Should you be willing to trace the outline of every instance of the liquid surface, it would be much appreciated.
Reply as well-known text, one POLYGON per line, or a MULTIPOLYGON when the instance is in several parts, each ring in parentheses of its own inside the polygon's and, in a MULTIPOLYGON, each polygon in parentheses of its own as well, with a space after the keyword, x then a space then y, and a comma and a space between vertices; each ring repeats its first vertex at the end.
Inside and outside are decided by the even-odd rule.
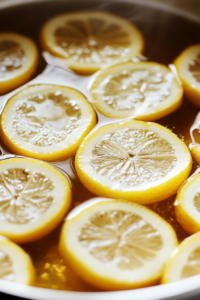
MULTIPOLYGON (((82 1, 77 3, 76 1, 59 1, 53 2, 43 2, 7 9, 0 11, 0 27, 2 31, 14 31, 29 36, 37 42, 40 28, 46 20, 55 15, 60 13, 81 10, 91 10, 102 9, 123 16, 136 24, 143 34, 146 42, 145 51, 144 55, 151 61, 155 61, 166 65, 173 62, 183 49, 190 45, 200 43, 199 37, 200 25, 193 22, 174 15, 151 8, 124 2, 118 3, 111 3, 99 1, 82 1)), ((58 241, 61 226, 60 226, 46 237, 36 242, 23 245, 23 247, 30 255, 36 269, 36 286, 55 289, 79 291, 94 291, 94 289, 86 285, 77 278, 63 261, 58 252, 58 241)), ((158 123, 169 128, 171 130, 188 145, 191 141, 190 133, 190 129, 199 110, 184 99, 183 105, 174 113, 159 120, 158 123)), ((187 237, 187 233, 180 227, 175 218, 173 202, 175 197, 171 198, 156 204, 149 205, 148 207, 157 213, 171 224, 174 228, 180 241, 187 237)), ((83 187, 83 186, 77 178, 74 170, 73 157, 68 165, 64 164, 65 170, 70 174, 73 187, 73 199, 72 208, 85 201, 95 196, 83 187)), ((40 57, 41 62, 38 69, 38 73, 43 70, 44 62, 40 57)), ((195 163, 193 170, 196 168, 195 163)), ((99 117, 99 120, 104 119, 99 117)))

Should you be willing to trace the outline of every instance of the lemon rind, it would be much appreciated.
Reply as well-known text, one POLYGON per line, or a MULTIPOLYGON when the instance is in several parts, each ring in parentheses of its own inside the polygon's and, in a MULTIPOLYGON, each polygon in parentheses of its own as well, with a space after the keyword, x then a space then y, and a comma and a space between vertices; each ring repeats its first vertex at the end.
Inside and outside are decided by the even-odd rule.
MULTIPOLYGON (((40 37, 40 43, 43 49, 51 53, 52 55, 60 57, 65 59, 66 66, 67 66, 72 70, 77 73, 81 75, 88 75, 92 74, 102 68, 102 63, 84 63, 82 64, 74 62, 71 58, 71 60, 66 59, 65 51, 56 46, 55 48, 55 44, 52 40, 52 38, 47 40, 46 36, 48 31, 48 26, 58 18, 68 17, 72 18, 75 16, 92 15, 93 17, 96 15, 114 19, 118 22, 121 21, 121 23, 126 24, 126 26, 130 27, 130 31, 132 30, 132 34, 136 35, 137 37, 138 46, 136 50, 132 51, 128 57, 124 60, 129 60, 133 57, 138 55, 142 53, 144 49, 144 39, 141 33, 138 28, 127 20, 121 17, 107 12, 99 11, 85 11, 83 12, 68 13, 62 14, 51 19, 45 23, 41 30, 40 37)), ((121 61, 120 57, 117 61, 121 61)), ((135 46, 133 42, 134 48, 135 46)))
POLYGON ((31 261, 29 257, 23 249, 14 243, 8 240, 1 240, 0 243, 0 251, 3 250, 9 257, 13 265, 14 273, 15 276, 17 277, 15 281, 16 282, 23 284, 30 285, 34 285, 36 276, 35 274, 35 270, 31 261))
MULTIPOLYGON (((96 124, 96 114, 93 108, 85 96, 78 91, 72 88, 64 86, 51 85, 43 84, 38 84, 29 86, 23 90, 20 91, 10 98, 4 108, 0 118, 0 135, 4 144, 8 147, 12 153, 19 155, 25 156, 42 160, 50 162, 51 161, 61 161, 66 159, 74 155, 77 149, 82 141, 96 124), (30 145, 29 142, 22 141, 20 137, 13 139, 13 134, 8 133, 8 122, 11 122, 10 115, 11 115, 10 110, 14 110, 14 104, 19 101, 18 96, 19 97, 25 93, 28 94, 28 91, 37 87, 41 89, 44 88, 53 88, 57 87, 61 89, 66 91, 71 92, 75 95, 77 95, 77 99, 81 101, 84 107, 85 111, 84 122, 84 130, 78 132, 78 140, 73 133, 73 138, 68 139, 68 146, 66 146, 66 142, 64 140, 61 144, 53 145, 54 150, 49 149, 52 147, 35 147, 34 145, 30 145)), ((9 126, 12 128, 12 125, 9 126)))
POLYGON ((33 222, 29 222, 28 224, 21 224, 19 225, 5 222, 7 221, 0 221, 0 234, 5 236, 14 242, 21 244, 33 241, 42 238, 48 234, 60 224, 67 212, 71 204, 72 198, 71 188, 70 184, 68 180, 65 176, 52 166, 44 162, 27 158, 11 158, 11 159, 0 161, 0 170, 8 169, 6 168, 10 167, 21 166, 27 168, 29 167, 36 170, 39 168, 45 172, 51 179, 53 175, 57 180, 59 179, 60 183, 60 187, 62 186, 63 193, 62 198, 57 199, 56 204, 54 199, 54 201, 50 208, 37 219, 33 222))
MULTIPOLYGON (((158 283, 160 277, 162 273, 162 265, 158 268, 157 273, 154 269, 154 275, 150 270, 151 276, 145 274, 146 278, 143 280, 140 278, 134 281, 130 279, 130 275, 126 280, 124 279, 119 279, 113 278, 108 274, 109 270, 100 272, 103 274, 100 274, 99 268, 95 268, 91 270, 92 263, 88 266, 83 257, 85 250, 81 246, 79 250, 73 251, 78 246, 74 242, 70 241, 70 236, 68 239, 67 237, 69 230, 69 226, 77 228, 74 225, 74 223, 79 221, 79 217, 85 213, 89 213, 95 206, 100 209, 104 209, 100 206, 108 204, 109 203, 117 208, 119 203, 125 204, 129 207, 133 206, 134 212, 140 214, 145 213, 149 222, 150 215, 156 217, 156 225, 157 221, 164 233, 164 229, 169 230, 167 234, 169 234, 171 244, 173 249, 177 246, 178 243, 176 235, 173 229, 170 224, 165 221, 159 216, 152 211, 136 203, 130 202, 123 200, 114 200, 106 199, 109 201, 100 202, 80 212, 80 214, 69 220, 64 223, 61 233, 59 245, 59 248, 61 255, 70 267, 81 278, 88 283, 92 285, 101 289, 108 290, 113 290, 139 288, 150 286, 158 283), (80 258, 75 254, 82 253, 80 258), (162 228, 161 222, 164 226, 162 228)), ((82 218, 86 221, 86 216, 82 218)), ((72 236, 77 236, 74 232, 72 236)), ((136 274, 137 278, 137 270, 134 270, 136 274)), ((95 259, 91 258, 93 262, 93 264, 95 259)), ((167 238, 168 242, 170 240, 167 238)), ((169 253, 170 256, 170 250, 169 253)))
POLYGON ((39 59, 39 55, 37 47, 33 41, 28 37, 16 33, 6 32, 2 32, 4 33, 0 33, 0 39, 5 36, 6 37, 10 37, 10 39, 14 40, 20 43, 20 40, 23 45, 21 45, 23 49, 27 54, 31 60, 32 61, 26 62, 25 61, 25 66, 22 66, 17 72, 15 71, 11 78, 7 79, 1 79, 0 82, 0 95, 4 94, 22 85, 28 81, 32 76, 35 72, 38 64, 39 59), (25 45, 29 47, 29 49, 25 49, 25 45), (31 50, 31 56, 30 53, 30 48, 31 50))
MULTIPOLYGON (((190 152, 184 142, 183 142, 174 134, 168 129, 158 124, 154 123, 148 123, 141 121, 127 121, 122 124, 114 124, 102 127, 85 138, 78 150, 75 157, 75 166, 77 174, 80 180, 87 189, 93 193, 99 196, 107 197, 111 198, 124 199, 146 205, 164 200, 176 193, 178 189, 181 185, 188 177, 190 173, 192 166, 192 158, 190 152), (185 167, 174 176, 165 180, 165 177, 162 181, 152 183, 152 186, 147 189, 143 189, 143 186, 139 189, 135 188, 131 190, 131 186, 128 191, 124 191, 118 188, 107 185, 113 181, 108 179, 102 183, 100 180, 100 175, 98 180, 91 177, 91 174, 88 174, 89 170, 85 170, 85 165, 84 156, 85 150, 92 139, 96 138, 98 133, 101 136, 105 131, 105 129, 112 130, 113 128, 118 129, 126 128, 126 124, 133 124, 133 126, 144 126, 141 128, 149 129, 153 126, 157 128, 162 130, 172 137, 174 142, 178 142, 183 151, 185 157, 184 160, 185 167)), ((105 134, 108 134, 107 130, 105 134)))
POLYGON ((200 174, 197 174, 186 182, 181 188, 176 197, 175 213, 176 217, 176 218, 179 223, 185 230, 187 232, 190 234, 193 234, 199 231, 200 231, 200 223, 198 220, 198 216, 199 218, 200 214, 196 209, 197 208, 192 209, 193 205, 190 210, 188 206, 193 204, 189 203, 193 200, 191 197, 195 195, 191 195, 188 191, 189 188, 194 194, 198 192, 198 186, 200 182, 200 174))
POLYGON ((200 247, 200 233, 198 232, 187 238, 173 251, 163 270, 163 272, 161 280, 161 284, 164 284, 173 282, 182 279, 180 278, 179 278, 182 266, 184 266, 185 261, 188 257, 191 252, 196 248, 194 247, 200 247))
POLYGON ((122 111, 116 112, 116 110, 109 107, 107 104, 103 103, 103 100, 98 98, 98 92, 95 94, 95 90, 103 80, 107 76, 111 74, 115 70, 117 71, 121 67, 124 69, 128 68, 132 65, 132 69, 142 68, 146 68, 158 66, 166 71, 166 73, 171 73, 170 69, 163 65, 158 63, 152 62, 136 62, 138 63, 130 62, 126 62, 124 63, 119 63, 115 65, 105 69, 101 71, 97 77, 93 81, 90 87, 90 93, 92 102, 99 112, 107 117, 112 118, 133 118, 136 120, 149 121, 153 121, 161 118, 177 110, 181 106, 183 99, 183 89, 181 85, 177 81, 175 77, 174 78, 172 86, 175 93, 177 93, 173 97, 171 96, 164 100, 163 103, 159 104, 151 109, 146 109, 146 112, 138 114, 131 110, 122 111))

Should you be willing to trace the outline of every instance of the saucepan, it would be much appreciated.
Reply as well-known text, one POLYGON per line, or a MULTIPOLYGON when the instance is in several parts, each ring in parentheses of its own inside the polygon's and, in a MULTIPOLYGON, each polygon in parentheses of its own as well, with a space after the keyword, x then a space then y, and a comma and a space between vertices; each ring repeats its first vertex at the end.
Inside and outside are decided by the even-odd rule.
MULTIPOLYGON (((143 57, 141 59, 148 59, 169 65, 182 50, 191 44, 199 43, 200 15, 200 6, 197 1, 163 0, 90 0, 46 0, 41 1, 37 0, 0 0, 0 31, 14 31, 28 36, 35 40, 39 48, 39 31, 44 22, 54 15, 66 12, 88 10, 104 10, 124 17, 135 23, 144 35, 146 44, 143 57)), ((24 298, 37 300, 41 299, 48 300, 54 299, 59 300, 96 300, 101 299, 108 300, 113 299, 117 300, 121 299, 126 300, 130 299, 141 300, 158 300, 193 299, 193 297, 200 297, 200 275, 196 276, 173 283, 132 290, 104 292, 84 292, 70 291, 28 286, 22 285, 12 282, 0 280, 0 291, 7 294, 24 298)), ((46 76, 50 76, 50 84, 59 83, 59 78, 61 78, 60 84, 62 84, 62 72, 68 72, 65 78, 65 85, 69 85, 78 89, 87 94, 85 87, 89 82, 90 78, 86 76, 80 77, 77 85, 75 76, 68 70, 55 71, 58 75, 55 81, 51 75, 58 61, 52 60, 50 56, 41 54, 39 61, 39 66, 36 73, 32 79, 31 83, 39 83, 41 79, 44 83, 46 76)), ((5 101, 10 96, 0 96, 0 108, 4 105, 5 101)))

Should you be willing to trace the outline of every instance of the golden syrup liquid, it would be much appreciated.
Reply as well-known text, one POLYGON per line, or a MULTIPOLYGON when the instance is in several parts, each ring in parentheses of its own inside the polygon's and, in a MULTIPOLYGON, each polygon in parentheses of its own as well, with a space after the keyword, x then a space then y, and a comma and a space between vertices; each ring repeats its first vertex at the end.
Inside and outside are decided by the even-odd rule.
MULTIPOLYGON (((18 6, 0 11, 0 25, 1 31, 11 31, 20 33, 26 35, 35 40, 40 50, 39 42, 39 35, 40 29, 44 22, 53 16, 60 13, 81 10, 104 10, 119 15, 131 21, 140 29, 144 36, 146 46, 145 47, 144 55, 151 61, 162 63, 166 65, 171 64, 180 52, 188 46, 200 42, 199 32, 200 30, 200 25, 190 20, 185 19, 179 16, 149 7, 137 4, 126 3, 125 1, 114 3, 109 3, 102 1, 58 1, 52 2, 43 2, 18 6)), ((46 288, 74 291, 95 291, 95 289, 82 282, 68 267, 60 256, 58 250, 58 246, 59 236, 62 224, 59 225, 54 231, 44 238, 35 242, 22 245, 25 251, 30 255, 36 270, 36 286, 46 288)), ((190 129, 199 110, 185 99, 182 105, 176 112, 157 121, 155 121, 171 130, 188 145, 191 144, 190 129)), ((72 209, 81 203, 95 196, 86 189, 77 178, 74 166, 74 156, 70 160, 56 164, 68 173, 72 183, 73 189, 73 202, 71 208, 72 209)), ((180 242, 189 235, 177 223, 174 212, 174 204, 175 195, 169 199, 155 204, 147 206, 157 213, 171 224, 175 230, 180 242)), ((41 54, 39 65, 37 71, 34 76, 42 73, 46 65, 45 61, 41 54)), ((106 120, 99 115, 99 125, 106 120)), ((192 173, 196 170, 195 162, 192 173)), ((0 141, 0 146, 3 146, 0 141)))

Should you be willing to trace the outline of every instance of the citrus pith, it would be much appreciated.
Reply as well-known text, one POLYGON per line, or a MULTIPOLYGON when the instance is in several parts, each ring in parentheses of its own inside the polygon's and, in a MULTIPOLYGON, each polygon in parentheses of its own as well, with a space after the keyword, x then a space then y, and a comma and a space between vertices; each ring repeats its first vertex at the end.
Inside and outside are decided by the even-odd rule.
POLYGON ((100 198, 100 202, 94 204, 83 210, 73 218, 67 219, 63 226, 61 234, 59 248, 62 256, 73 270, 85 281, 99 288, 109 290, 129 289, 143 287, 152 285, 158 282, 164 264, 171 252, 177 246, 177 239, 174 230, 169 224, 156 214, 150 210, 142 206, 135 203, 122 200, 113 200, 100 198))
POLYGON ((15 33, 5 32, 0 34, 0 95, 4 94, 14 89, 27 82, 35 71, 37 66, 38 60, 38 52, 37 48, 35 44, 32 40, 27 37, 15 33))
POLYGON ((41 31, 41 43, 43 48, 54 55, 64 58, 66 65, 74 71, 81 74, 91 74, 105 66, 119 62, 129 60, 143 51, 144 43, 142 35, 138 29, 131 23, 125 19, 106 12, 98 11, 84 12, 80 12, 68 13, 56 16, 45 23, 41 31))
POLYGON ((153 62, 140 62, 136 63, 132 62, 125 62, 103 70, 98 75, 93 82, 90 88, 91 98, 93 103, 99 112, 108 117, 113 118, 127 118, 127 117, 145 121, 152 121, 168 115, 177 109, 182 104, 183 88, 176 80, 173 73, 166 66, 153 62))
POLYGON ((3 110, 0 121, 0 132, 2 140, 12 153, 25 156, 41 159, 47 161, 55 161, 67 159, 74 154, 83 139, 90 131, 96 123, 96 115, 94 110, 91 105, 83 95, 75 89, 63 86, 41 84, 29 86, 19 92, 9 99, 3 110))
POLYGON ((11 159, 1 160, 0 164, 0 234, 5 236, 17 243, 24 243, 36 240, 43 237, 52 231, 62 220, 69 208, 71 203, 71 187, 68 179, 56 169, 49 164, 36 160, 25 158, 9 158, 11 159))
POLYGON ((191 155, 186 145, 174 134, 169 130, 162 126, 155 123, 149 123, 138 121, 127 121, 105 126, 98 129, 85 138, 78 150, 75 159, 75 165, 78 176, 82 183, 92 192, 98 195, 113 198, 121 198, 137 202, 141 204, 149 204, 163 200, 175 194, 180 185, 184 182, 189 175, 192 165, 192 160, 191 155))

